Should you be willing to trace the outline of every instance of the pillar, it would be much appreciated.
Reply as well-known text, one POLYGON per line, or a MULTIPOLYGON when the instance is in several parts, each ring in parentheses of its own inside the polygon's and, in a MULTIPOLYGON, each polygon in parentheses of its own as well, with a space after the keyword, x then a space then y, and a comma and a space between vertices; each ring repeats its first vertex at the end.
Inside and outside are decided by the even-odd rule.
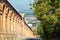
POLYGON ((21 24, 21 19, 19 17, 19 34, 22 38, 21 32, 22 30, 21 27, 22 29, 21 24))
POLYGON ((0 39, 3 40, 3 36, 4 38, 3 33, 3 17, 4 11, 3 13, 4 10, 3 9, 4 5, 2 1, 0 1, 0 39))
POLYGON ((5 25, 4 32, 4 40, 9 38, 7 37, 9 36, 8 33, 7 29, 8 25, 7 27, 8 19, 7 21, 8 14, 9 10, 8 12, 8 8, 9 7, 5 6, 4 11, 5 16, 5 20, 2 21, 5 21, 5 25))
POLYGON ((2 12, 0 10, 0 35, 2 31, 2 19, 3 15, 2 17, 2 12))
POLYGON ((8 28, 9 40, 11 40, 11 20, 12 14, 12 10, 9 10, 8 17, 8 26, 7 24, 8 28))
POLYGON ((13 35, 14 27, 14 15, 15 17, 14 13, 12 13, 11 20, 11 32, 13 35))
POLYGON ((10 9, 8 15, 7 19, 8 23, 7 21, 7 32, 10 36, 10 30, 11 32, 10 28, 11 30, 11 17, 12 13, 11 15, 12 11, 10 9))
POLYGON ((5 3, 4 5, 3 9, 4 7, 3 14, 3 29, 2 36, 3 34, 2 38, 3 36, 2 40, 4 40, 4 39, 6 35, 5 36, 6 32, 6 28, 5 30, 6 26, 5 25, 6 21, 6 17, 5 19, 6 15, 5 8, 5 3))
POLYGON ((14 28, 15 40, 17 37, 17 24, 16 26, 17 20, 17 15, 15 13, 14 22, 14 28))
POLYGON ((17 39, 22 38, 21 33, 22 32, 21 27, 21 23, 22 25, 20 17, 18 15, 17 20, 17 27, 16 25, 17 29, 16 27, 17 33, 17 39))
POLYGON ((11 40, 13 39, 14 40, 14 19, 15 15, 12 11, 11 20, 11 30, 10 28, 11 32, 11 37, 12 39, 11 40))
POLYGON ((5 15, 6 17, 5 12, 5 8, 4 6, 3 17, 3 33, 5 33, 6 32, 5 27, 5 15))
POLYGON ((18 22, 18 17, 17 15, 16 24, 16 31, 17 33, 16 34, 18 35, 18 25, 19 27, 18 22))
POLYGON ((3 16, 3 5, 1 1, 0 2, 0 35, 2 32, 3 27, 2 29, 3 26, 3 18, 2 20, 3 16))
POLYGON ((9 13, 8 9, 9 10, 7 6, 5 9, 5 16, 6 14, 5 19, 5 26, 6 34, 8 34, 7 29, 8 25, 7 27, 8 19, 7 21, 8 15, 8 11, 9 13))
POLYGON ((2 30, 3 28, 2 21, 3 23, 2 19, 3 21, 2 17, 3 17, 1 10, 0 12, 0 39, 3 40, 1 39, 2 37, 2 30))
POLYGON ((21 30, 21 37, 23 37, 23 29, 22 20, 20 20, 20 24, 21 30))
POLYGON ((18 22, 19 24, 18 19, 18 15, 17 17, 17 21, 16 25, 17 37, 18 39, 18 35, 19 33, 18 34, 19 29, 19 25, 18 22))

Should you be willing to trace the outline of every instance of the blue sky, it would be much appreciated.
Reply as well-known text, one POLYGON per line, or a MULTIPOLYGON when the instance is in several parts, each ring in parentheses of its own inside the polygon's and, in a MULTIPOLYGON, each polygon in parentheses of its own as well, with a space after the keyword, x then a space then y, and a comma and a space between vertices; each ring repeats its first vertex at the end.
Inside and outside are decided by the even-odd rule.
POLYGON ((19 12, 23 10, 30 10, 30 5, 28 5, 34 1, 32 0, 8 0, 14 7, 18 12, 19 12))

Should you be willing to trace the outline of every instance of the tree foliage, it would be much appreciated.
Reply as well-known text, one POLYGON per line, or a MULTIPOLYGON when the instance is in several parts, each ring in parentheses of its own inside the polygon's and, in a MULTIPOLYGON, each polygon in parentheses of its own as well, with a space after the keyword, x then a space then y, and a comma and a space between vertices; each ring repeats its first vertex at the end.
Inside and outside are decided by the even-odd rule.
POLYGON ((33 6, 32 10, 33 8, 34 14, 38 20, 42 21, 41 22, 37 29, 39 29, 37 31, 40 36, 44 38, 54 38, 55 35, 54 34, 58 31, 60 31, 60 27, 59 29, 60 25, 60 0, 34 0, 33 6))

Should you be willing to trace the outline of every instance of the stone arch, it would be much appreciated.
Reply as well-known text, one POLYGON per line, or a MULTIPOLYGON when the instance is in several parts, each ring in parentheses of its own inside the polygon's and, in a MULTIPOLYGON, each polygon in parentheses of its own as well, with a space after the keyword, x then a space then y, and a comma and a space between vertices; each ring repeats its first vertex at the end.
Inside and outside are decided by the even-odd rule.
POLYGON ((13 20, 15 17, 15 13, 13 11, 11 17, 13 20))
POLYGON ((3 2, 3 10, 4 12, 5 5, 3 2))
POLYGON ((0 11, 3 12, 3 10, 4 6, 5 6, 3 2, 0 1, 0 11))

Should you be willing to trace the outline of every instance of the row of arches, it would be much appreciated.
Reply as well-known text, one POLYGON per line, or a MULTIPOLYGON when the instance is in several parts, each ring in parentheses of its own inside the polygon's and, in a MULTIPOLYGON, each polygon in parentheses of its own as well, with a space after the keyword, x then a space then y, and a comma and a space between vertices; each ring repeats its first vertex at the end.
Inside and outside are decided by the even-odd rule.
POLYGON ((2 1, 4 0, 0 0, 0 38, 3 38, 1 39, 6 38, 4 40, 7 38, 8 40, 9 38, 9 40, 13 38, 14 39, 18 37, 18 38, 21 37, 34 37, 33 33, 29 27, 28 27, 23 19, 19 13, 9 4, 7 0, 2 1), (27 34, 28 34, 28 35, 27 36, 27 34))
MULTIPOLYGON (((10 7, 3 2, 0 2, 0 34, 1 36, 0 37, 3 35, 3 37, 11 36, 15 36, 13 35, 17 36, 17 26, 19 28, 20 27, 21 28, 23 26, 21 25, 20 25, 22 20, 20 16, 16 14, 18 13, 14 12, 15 11, 10 8, 8 8, 10 7), (4 36, 5 35, 6 33, 6 36, 4 36)), ((22 29, 19 29, 19 31, 20 30, 22 29)), ((21 32, 22 31, 20 31, 20 32, 21 32)), ((20 34, 20 36, 21 36, 21 35, 20 34)))

